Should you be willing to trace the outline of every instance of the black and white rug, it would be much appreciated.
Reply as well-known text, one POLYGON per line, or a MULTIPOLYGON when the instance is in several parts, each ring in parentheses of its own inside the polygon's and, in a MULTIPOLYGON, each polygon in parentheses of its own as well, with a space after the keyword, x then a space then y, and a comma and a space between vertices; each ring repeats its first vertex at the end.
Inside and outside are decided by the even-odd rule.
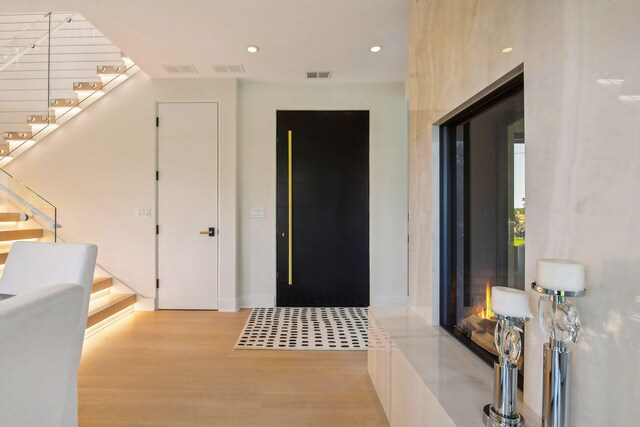
POLYGON ((235 349, 295 350, 366 350, 368 341, 367 332, 368 325, 367 314, 367 308, 358 307, 336 308, 307 308, 288 307, 284 308, 254 308, 236 344, 235 349))

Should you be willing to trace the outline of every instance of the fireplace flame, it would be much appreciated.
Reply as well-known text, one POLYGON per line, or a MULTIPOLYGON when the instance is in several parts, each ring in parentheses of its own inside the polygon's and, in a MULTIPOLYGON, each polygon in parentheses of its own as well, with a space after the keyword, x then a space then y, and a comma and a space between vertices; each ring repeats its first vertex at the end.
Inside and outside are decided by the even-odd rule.
POLYGON ((485 290, 485 297, 486 301, 485 302, 486 308, 483 308, 481 312, 481 318, 486 319, 490 319, 494 316, 493 315, 491 304, 491 289, 489 281, 486 281, 485 290))

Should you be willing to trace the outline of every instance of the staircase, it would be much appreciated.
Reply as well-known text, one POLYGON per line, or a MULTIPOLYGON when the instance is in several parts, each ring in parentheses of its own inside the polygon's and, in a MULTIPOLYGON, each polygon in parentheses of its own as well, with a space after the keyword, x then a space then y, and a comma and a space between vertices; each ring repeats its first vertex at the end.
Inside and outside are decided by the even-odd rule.
MULTIPOLYGON (((21 240, 59 242, 58 231, 61 227, 57 220, 57 209, 44 198, 7 173, 2 167, 53 132, 119 85, 138 70, 137 66, 101 33, 80 15, 73 12, 0 15, 0 272, 2 271, 13 242, 21 240)), ((137 294, 97 267, 92 288, 85 338, 105 327, 134 310, 137 294)))
POLYGON ((137 66, 89 22, 80 15, 73 12, 12 15, 0 15, 0 135, 0 168, 4 166, 113 89, 139 70, 137 66))
MULTIPOLYGON (((86 337, 107 326, 127 314, 133 311, 138 296, 133 292, 126 293, 121 291, 115 293, 113 287, 114 281, 112 277, 108 277, 96 275, 93 280, 92 291, 89 308, 86 337)), ((8 212, 0 214, 0 269, 3 269, 12 244, 16 241, 49 241, 51 233, 41 227, 35 220, 20 212, 8 212)))

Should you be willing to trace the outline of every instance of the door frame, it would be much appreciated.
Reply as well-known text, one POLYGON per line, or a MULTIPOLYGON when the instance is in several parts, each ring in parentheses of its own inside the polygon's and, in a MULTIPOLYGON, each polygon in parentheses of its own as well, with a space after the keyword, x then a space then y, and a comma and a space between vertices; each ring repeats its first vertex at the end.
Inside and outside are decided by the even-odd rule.
MULTIPOLYGON (((367 112, 369 117, 368 140, 368 154, 367 199, 367 212, 369 224, 368 260, 369 264, 368 279, 369 283, 367 292, 369 307, 372 302, 371 264, 372 248, 371 237, 371 187, 372 177, 371 158, 372 152, 371 148, 372 138, 372 109, 367 106, 359 106, 349 104, 340 109, 336 108, 317 108, 300 106, 276 105, 273 118, 274 122, 274 136, 273 162, 275 174, 274 177, 274 188, 273 199, 277 202, 278 193, 277 192, 278 184, 277 180, 278 150, 278 113, 290 111, 295 112, 348 112, 352 111, 367 112)), ((277 302, 278 282, 277 269, 278 237, 277 218, 277 214, 274 214, 273 233, 275 237, 274 244, 274 255, 273 262, 275 275, 273 285, 274 292, 273 297, 273 307, 278 307, 277 302)))
MULTIPOLYGON (((155 310, 159 310, 159 252, 158 225, 159 199, 159 148, 159 112, 160 104, 217 104, 217 139, 216 143, 217 162, 216 166, 217 182, 216 194, 217 198, 217 210, 218 222, 216 230, 218 236, 220 235, 221 213, 220 181, 221 177, 220 172, 220 147, 221 143, 220 136, 221 118, 219 101, 172 101, 155 101, 155 148, 154 152, 155 156, 154 161, 155 172, 154 181, 154 202, 155 222, 154 227, 155 257, 155 265, 154 265, 156 284, 155 291, 155 310)), ((217 254, 217 272, 216 307, 215 311, 220 311, 220 291, 221 287, 220 272, 220 239, 216 238, 217 254)))

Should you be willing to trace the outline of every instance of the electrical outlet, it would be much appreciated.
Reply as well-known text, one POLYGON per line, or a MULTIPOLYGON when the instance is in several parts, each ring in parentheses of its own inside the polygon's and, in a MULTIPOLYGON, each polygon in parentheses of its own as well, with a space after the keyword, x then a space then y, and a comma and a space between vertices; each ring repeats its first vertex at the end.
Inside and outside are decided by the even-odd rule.
POLYGON ((150 217, 151 215, 151 211, 149 207, 136 207, 135 210, 135 215, 138 217, 150 217))
POLYGON ((264 218, 265 216, 265 209, 263 208, 252 208, 251 213, 252 218, 264 218))

